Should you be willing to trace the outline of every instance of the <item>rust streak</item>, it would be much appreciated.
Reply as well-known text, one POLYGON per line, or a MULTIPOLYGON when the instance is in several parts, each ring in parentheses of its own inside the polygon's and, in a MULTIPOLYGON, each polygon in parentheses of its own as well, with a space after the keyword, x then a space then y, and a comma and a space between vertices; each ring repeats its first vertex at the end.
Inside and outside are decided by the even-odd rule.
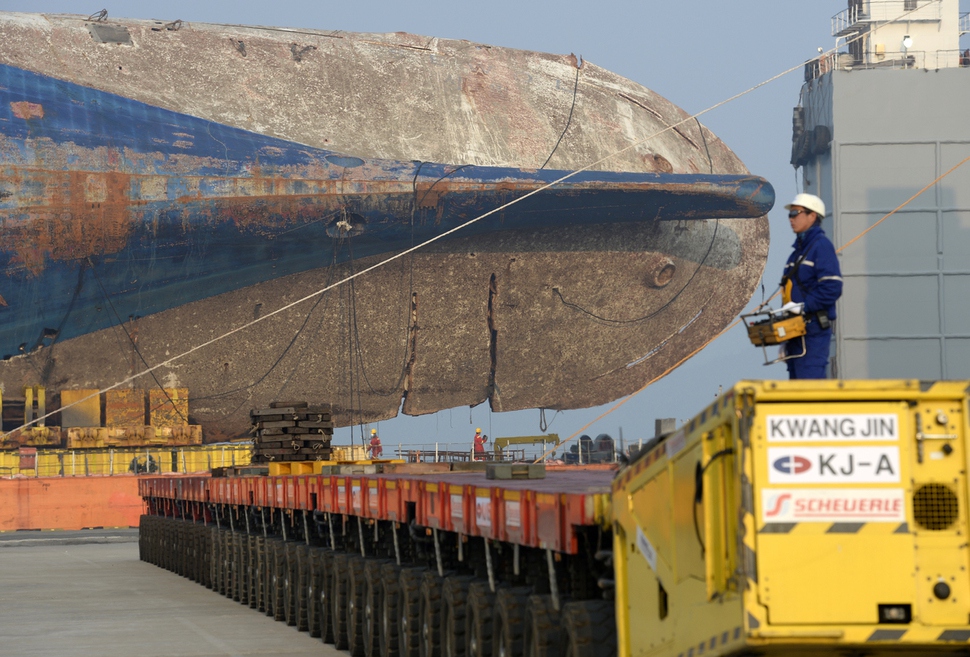
POLYGON ((14 116, 24 120, 29 120, 33 118, 43 118, 44 114, 43 105, 26 101, 19 101, 17 102, 11 102, 10 106, 14 116))

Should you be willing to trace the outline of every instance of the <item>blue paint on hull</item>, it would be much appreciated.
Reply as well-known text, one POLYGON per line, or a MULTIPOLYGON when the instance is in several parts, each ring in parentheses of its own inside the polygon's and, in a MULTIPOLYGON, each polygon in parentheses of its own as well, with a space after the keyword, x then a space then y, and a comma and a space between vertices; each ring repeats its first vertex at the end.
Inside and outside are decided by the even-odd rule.
MULTIPOLYGON (((66 339, 271 279, 324 266, 354 258, 396 252, 423 241, 561 178, 567 172, 360 159, 234 128, 0 64, 0 270, 0 355, 29 351, 56 338, 66 339)), ((564 226, 654 222, 670 220, 761 217, 775 201, 771 185, 758 177, 596 172, 583 172, 460 231, 462 238, 514 229, 553 231, 564 226)))

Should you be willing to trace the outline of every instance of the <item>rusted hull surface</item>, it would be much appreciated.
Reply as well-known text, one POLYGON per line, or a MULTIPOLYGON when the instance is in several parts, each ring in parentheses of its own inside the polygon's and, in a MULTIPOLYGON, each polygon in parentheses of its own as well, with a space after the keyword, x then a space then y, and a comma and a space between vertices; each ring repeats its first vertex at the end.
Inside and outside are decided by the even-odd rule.
MULTIPOLYGON (((0 64, 177 114, 181 133, 152 150, 96 141, 97 131, 73 141, 11 128, 52 123, 43 106, 24 97, 9 98, 4 136, 4 189, 46 204, 49 217, 16 254, 24 283, 6 289, 37 309, 54 297, 78 301, 86 268, 88 303, 97 307, 87 331, 124 320, 137 339, 137 352, 119 328, 24 338, 26 352, 38 343, 49 346, 2 364, 0 382, 11 388, 38 378, 55 387, 102 386, 199 344, 401 248, 556 178, 556 172, 534 170, 549 157, 549 167, 582 167, 682 118, 680 110, 643 88, 586 63, 580 69, 568 58, 403 35, 298 34, 264 30, 190 25, 174 31, 153 22, 120 22, 108 34, 131 43, 99 43, 96 28, 78 18, 0 14, 0 64), (160 216, 173 228, 208 226, 193 239, 178 237, 188 261, 212 267, 186 298, 173 305, 168 288, 143 288, 130 308, 113 295, 147 277, 171 281, 158 232, 130 233, 130 226, 158 226, 160 216), (260 156, 258 169, 228 151, 242 129, 259 131, 249 143, 260 156), (226 153, 196 152, 207 133, 226 146, 226 153), (341 218, 355 229, 350 240, 333 240, 341 218), (63 269, 56 285, 37 283, 50 267, 63 269), (383 220, 389 231, 370 243, 371 229, 383 220), (66 256, 51 257, 56 239, 66 256), (352 159, 329 156, 335 150, 356 156, 352 159), (74 221, 93 212, 96 223, 74 221), (138 274, 145 257, 158 259, 138 274), (565 125, 576 88, 575 112, 565 125), (44 170, 42 185, 30 176, 44 170)), ((400 407, 414 415, 490 399, 494 409, 589 407, 631 392, 709 339, 744 306, 765 265, 770 187, 749 175, 725 146, 699 124, 689 124, 604 161, 598 167, 624 173, 584 175, 454 239, 418 253, 179 361, 159 373, 159 381, 191 389, 193 421, 203 422, 210 437, 246 431, 248 409, 279 397, 333 400, 338 423, 392 417, 400 407), (665 172, 705 175, 665 179, 665 172)), ((4 222, 20 227, 27 211, 8 196, 4 222)))

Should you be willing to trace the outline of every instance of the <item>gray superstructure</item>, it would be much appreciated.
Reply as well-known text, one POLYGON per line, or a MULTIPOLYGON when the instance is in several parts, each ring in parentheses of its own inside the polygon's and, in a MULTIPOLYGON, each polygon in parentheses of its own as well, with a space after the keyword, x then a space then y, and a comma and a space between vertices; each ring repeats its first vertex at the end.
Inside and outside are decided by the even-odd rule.
POLYGON ((970 155, 970 53, 961 48, 961 37, 968 32, 968 13, 961 13, 958 0, 849 0, 849 7, 831 20, 840 53, 820 57, 806 64, 805 81, 794 116, 792 163, 801 168, 804 191, 822 196, 830 210, 823 226, 838 250, 846 246, 840 257, 845 285, 838 312, 831 364, 833 376, 841 378, 970 378, 970 161, 932 186, 932 182, 970 155), (849 242, 930 184, 926 190, 854 243, 849 242))

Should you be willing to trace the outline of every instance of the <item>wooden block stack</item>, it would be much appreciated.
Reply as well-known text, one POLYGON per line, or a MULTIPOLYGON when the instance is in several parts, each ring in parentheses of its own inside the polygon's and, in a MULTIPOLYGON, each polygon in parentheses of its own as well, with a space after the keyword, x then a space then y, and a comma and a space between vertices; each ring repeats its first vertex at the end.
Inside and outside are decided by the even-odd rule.
POLYGON ((330 459, 333 424, 330 404, 310 405, 306 402, 272 402, 269 409, 253 409, 250 414, 255 436, 252 463, 307 461, 321 461, 330 459))

